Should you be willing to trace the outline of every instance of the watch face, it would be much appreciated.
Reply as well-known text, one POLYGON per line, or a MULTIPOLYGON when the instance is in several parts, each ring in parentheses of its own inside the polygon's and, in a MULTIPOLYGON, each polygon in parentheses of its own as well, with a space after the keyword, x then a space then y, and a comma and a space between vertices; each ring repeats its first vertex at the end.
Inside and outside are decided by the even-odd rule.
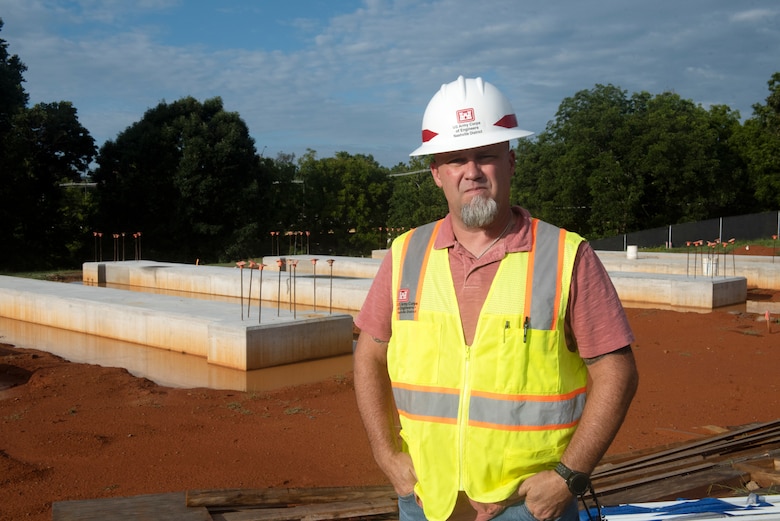
POLYGON ((580 495, 585 493, 588 489, 590 484, 590 480, 587 474, 576 472, 571 475, 568 481, 569 488, 572 493, 576 495, 580 495))

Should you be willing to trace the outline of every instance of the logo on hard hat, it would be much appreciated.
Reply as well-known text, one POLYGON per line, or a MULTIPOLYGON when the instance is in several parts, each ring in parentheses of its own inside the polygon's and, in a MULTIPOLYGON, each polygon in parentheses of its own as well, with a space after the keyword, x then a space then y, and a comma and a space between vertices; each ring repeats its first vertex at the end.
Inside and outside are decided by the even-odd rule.
POLYGON ((462 123, 471 122, 475 120, 475 112, 473 108, 466 109, 461 109, 457 111, 457 119, 458 123, 462 123))

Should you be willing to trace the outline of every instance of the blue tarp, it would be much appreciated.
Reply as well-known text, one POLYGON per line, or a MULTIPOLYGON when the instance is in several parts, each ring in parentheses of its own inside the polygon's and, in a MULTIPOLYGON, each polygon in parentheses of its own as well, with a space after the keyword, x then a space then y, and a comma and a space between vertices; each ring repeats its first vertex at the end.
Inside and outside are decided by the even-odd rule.
MULTIPOLYGON (((677 502, 656 507, 652 507, 628 504, 624 505, 602 507, 602 514, 608 518, 612 515, 639 514, 646 514, 648 518, 673 515, 678 516, 693 514, 711 513, 721 517, 729 516, 728 512, 744 511, 773 505, 760 499, 754 500, 746 498, 746 506, 741 506, 715 498, 703 498, 696 500, 681 500, 677 502)), ((588 511, 582 510, 579 515, 581 521, 589 521, 588 511)), ((596 508, 589 508, 590 516, 595 520, 599 519, 596 508)))

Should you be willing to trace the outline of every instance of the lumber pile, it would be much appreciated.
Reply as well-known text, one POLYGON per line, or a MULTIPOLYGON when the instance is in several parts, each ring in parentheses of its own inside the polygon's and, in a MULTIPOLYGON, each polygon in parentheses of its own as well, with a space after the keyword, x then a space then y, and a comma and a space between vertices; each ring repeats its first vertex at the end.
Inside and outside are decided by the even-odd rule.
POLYGON ((294 520, 313 521, 337 519, 372 520, 376 521, 398 519, 396 494, 391 486, 365 487, 331 487, 291 489, 270 489, 248 490, 243 489, 212 491, 187 491, 186 501, 187 507, 206 507, 213 521, 290 521, 294 520))
POLYGON ((616 505, 626 503, 673 500, 681 498, 721 497, 747 494, 751 489, 765 489, 774 494, 780 489, 780 419, 770 422, 744 426, 715 435, 648 452, 644 451, 605 459, 592 475, 594 487, 602 505, 616 505))
MULTIPOLYGON (((674 500, 682 498, 724 497, 747 494, 753 488, 776 494, 780 489, 780 419, 771 422, 744 426, 680 444, 606 458, 593 474, 593 484, 602 505, 674 500)), ((397 518, 396 497, 392 487, 377 487, 211 491, 192 491, 187 493, 187 507, 206 507, 215 521, 269 521, 339 519, 365 519, 380 520, 397 518)))
MULTIPOLYGON (((751 490, 763 495, 780 493, 780 419, 771 422, 744 426, 684 443, 606 458, 593 474, 593 485, 603 506, 712 497, 746 496, 751 490)), ((398 519, 396 494, 391 486, 367 486, 363 487, 328 487, 288 489, 264 489, 192 490, 185 493, 160 494, 123 498, 54 502, 52 521, 82 521, 86 519, 100 519, 104 521, 133 521, 156 519, 170 519, 200 521, 312 521, 342 519, 358 521, 389 521, 398 519)))

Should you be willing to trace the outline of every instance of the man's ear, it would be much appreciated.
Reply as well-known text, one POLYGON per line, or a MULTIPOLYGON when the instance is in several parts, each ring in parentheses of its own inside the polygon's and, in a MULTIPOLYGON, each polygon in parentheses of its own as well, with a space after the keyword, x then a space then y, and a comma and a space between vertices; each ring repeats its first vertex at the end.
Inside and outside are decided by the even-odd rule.
POLYGON ((430 168, 431 174, 435 184, 440 188, 442 187, 442 183, 440 177, 437 165, 433 160, 430 164, 430 168))
POLYGON ((511 173, 510 175, 512 178, 515 174, 516 170, 516 154, 515 149, 511 148, 510 147, 509 154, 510 159, 511 173))

